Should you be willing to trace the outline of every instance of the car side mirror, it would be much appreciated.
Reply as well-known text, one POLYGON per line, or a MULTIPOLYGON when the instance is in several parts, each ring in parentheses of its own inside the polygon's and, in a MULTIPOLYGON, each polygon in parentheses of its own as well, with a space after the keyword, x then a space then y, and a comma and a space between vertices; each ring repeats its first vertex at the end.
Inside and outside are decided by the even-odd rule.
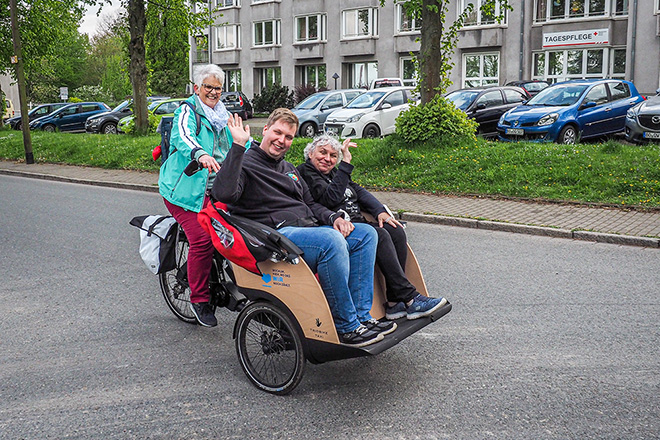
POLYGON ((56 117, 57 119, 61 119, 63 116, 63 114, 59 113, 61 114, 57 114, 56 117))
POLYGON ((381 110, 382 108, 383 110, 392 108, 392 105, 389 103, 385 103, 381 106, 381 110))
POLYGON ((486 108, 486 104, 485 103, 481 103, 477 104, 477 110, 482 110, 486 108))
POLYGON ((581 109, 585 109, 594 107, 596 106, 596 102, 594 101, 588 101, 590 102, 586 102, 582 105, 581 109))
POLYGON ((321 108, 321 111, 329 110, 331 108, 327 105, 323 105, 321 108))
POLYGON ((529 100, 525 100, 521 101, 522 106, 523 105, 526 105, 528 101, 529 100))

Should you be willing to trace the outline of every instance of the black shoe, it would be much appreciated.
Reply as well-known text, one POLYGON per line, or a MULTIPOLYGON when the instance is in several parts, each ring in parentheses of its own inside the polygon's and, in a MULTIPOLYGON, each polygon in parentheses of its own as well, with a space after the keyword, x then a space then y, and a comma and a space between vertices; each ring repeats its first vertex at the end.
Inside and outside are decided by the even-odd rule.
POLYGON ((365 325, 360 325, 358 328, 351 332, 345 333, 340 333, 339 338, 341 343, 351 345, 357 347, 362 347, 379 341, 383 339, 383 335, 379 333, 368 329, 365 325))
POLYGON ((396 330, 397 326, 396 322, 386 320, 382 321, 379 321, 373 318, 362 323, 369 330, 376 331, 384 336, 391 333, 396 330))
POLYGON ((190 307, 196 319, 200 325, 207 327, 213 327, 217 325, 217 320, 214 314, 213 307, 207 302, 200 303, 190 303, 190 307))

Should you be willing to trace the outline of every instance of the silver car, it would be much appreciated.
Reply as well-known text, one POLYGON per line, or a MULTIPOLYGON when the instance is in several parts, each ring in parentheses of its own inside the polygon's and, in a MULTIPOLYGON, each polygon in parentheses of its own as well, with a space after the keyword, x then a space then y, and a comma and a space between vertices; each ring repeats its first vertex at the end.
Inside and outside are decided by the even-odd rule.
POLYGON ((639 144, 650 141, 660 142, 660 95, 651 97, 631 108, 627 111, 625 125, 625 133, 627 141, 639 144))
POLYGON ((345 89, 343 90, 334 90, 318 92, 309 96, 295 106, 292 110, 299 120, 299 128, 298 135, 302 137, 312 137, 321 130, 329 114, 347 104, 352 100, 366 91, 363 89, 345 89))

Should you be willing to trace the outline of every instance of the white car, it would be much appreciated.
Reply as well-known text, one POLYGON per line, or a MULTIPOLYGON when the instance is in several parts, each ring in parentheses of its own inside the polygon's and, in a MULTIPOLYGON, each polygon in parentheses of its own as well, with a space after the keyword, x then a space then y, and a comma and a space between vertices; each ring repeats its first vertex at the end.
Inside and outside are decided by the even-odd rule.
POLYGON ((326 120, 324 127, 325 131, 343 138, 375 138, 395 132, 395 121, 401 112, 409 108, 409 101, 413 99, 412 92, 413 87, 388 87, 371 90, 355 98, 346 106, 331 113, 326 120))

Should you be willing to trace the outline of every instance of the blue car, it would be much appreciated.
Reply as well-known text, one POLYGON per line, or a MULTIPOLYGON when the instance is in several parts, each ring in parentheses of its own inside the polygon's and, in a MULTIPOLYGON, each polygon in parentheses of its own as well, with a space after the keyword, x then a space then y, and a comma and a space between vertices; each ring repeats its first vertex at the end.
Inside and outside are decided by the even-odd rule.
POLYGON ((85 131, 85 123, 88 117, 111 110, 105 103, 95 102, 83 102, 79 103, 69 104, 61 108, 46 116, 41 117, 31 121, 29 125, 31 130, 38 129, 46 131, 53 132, 57 130, 62 131, 85 131))
POLYGON ((503 114, 499 121, 497 129, 499 138, 504 141, 516 141, 520 140, 542 142, 555 142, 565 144, 573 144, 580 140, 622 132, 625 126, 626 114, 629 109, 644 100, 632 83, 628 81, 611 79, 573 80, 555 84, 544 89, 527 102, 503 114))

